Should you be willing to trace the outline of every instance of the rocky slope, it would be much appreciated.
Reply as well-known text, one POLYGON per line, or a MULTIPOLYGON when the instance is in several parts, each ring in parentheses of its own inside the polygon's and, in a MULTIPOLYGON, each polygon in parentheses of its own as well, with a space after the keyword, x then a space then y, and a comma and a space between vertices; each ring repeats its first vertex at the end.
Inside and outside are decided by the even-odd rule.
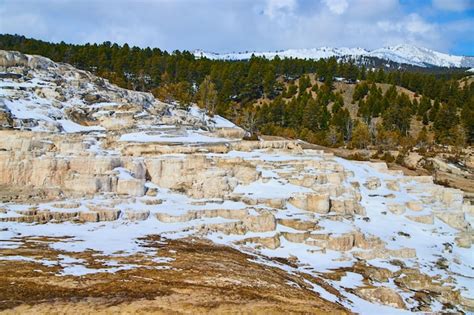
POLYGON ((473 311, 474 289, 472 283, 474 263, 472 252, 474 207, 464 201, 462 191, 435 185, 431 177, 410 177, 388 169, 384 163, 353 162, 316 150, 303 149, 298 141, 241 141, 244 131, 221 117, 208 117, 194 107, 188 112, 158 101, 149 94, 124 90, 90 74, 44 58, 11 52, 0 52, 0 91, 3 129, 0 134, 0 246, 1 308, 45 313, 57 306, 69 310, 100 309, 102 298, 121 297, 117 305, 134 308, 143 301, 143 308, 165 312, 174 305, 182 313, 194 308, 202 312, 235 311, 246 305, 248 312, 324 312, 401 313, 409 311, 473 311), (208 297, 200 296, 197 288, 208 290, 208 297), (197 290, 186 290, 186 284, 197 290))

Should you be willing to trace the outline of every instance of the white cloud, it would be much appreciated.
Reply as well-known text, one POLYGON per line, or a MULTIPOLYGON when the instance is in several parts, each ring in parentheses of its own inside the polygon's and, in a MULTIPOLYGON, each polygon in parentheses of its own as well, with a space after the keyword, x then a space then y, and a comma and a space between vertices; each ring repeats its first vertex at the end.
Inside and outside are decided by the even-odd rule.
POLYGON ((349 5, 347 1, 348 0, 323 0, 323 1, 330 10, 331 11, 334 13, 339 15, 344 13, 348 7, 349 5))
POLYGON ((450 11, 459 11, 457 12, 463 11, 474 8, 474 2, 471 0, 433 0, 433 6, 438 9, 450 11))
POLYGON ((269 17, 273 19, 274 18, 278 18, 282 16, 290 13, 293 12, 296 7, 297 3, 296 0, 267 0, 266 6, 264 10, 264 14, 269 17))
POLYGON ((14 33, 23 34, 31 32, 33 30, 35 34, 41 34, 48 33, 49 29, 47 23, 44 18, 35 14, 27 12, 19 12, 15 14, 12 14, 4 9, 0 8, 0 33, 14 33))
POLYGON ((380 21, 376 24, 382 30, 388 32, 396 32, 414 34, 424 34, 435 31, 435 26, 427 22, 421 18, 418 14, 413 13, 409 15, 396 22, 392 20, 386 20, 380 21))
POLYGON ((431 24, 425 21, 417 14, 412 13, 407 17, 405 27, 407 31, 413 34, 423 34, 435 31, 435 27, 431 24))
POLYGON ((473 26, 472 19, 438 22, 424 17, 421 10, 403 5, 397 0, 240 0, 217 1, 213 0, 143 0, 134 2, 132 7, 128 1, 116 0, 111 7, 109 0, 97 0, 86 4, 82 1, 48 0, 0 0, 0 33, 14 33, 45 40, 77 43, 115 41, 121 44, 127 42, 131 45, 157 47, 171 51, 177 49, 193 50, 198 48, 218 52, 256 50, 273 50, 293 48, 309 48, 323 46, 361 47, 371 49, 383 46, 407 43, 445 51, 462 43, 469 43, 473 26))

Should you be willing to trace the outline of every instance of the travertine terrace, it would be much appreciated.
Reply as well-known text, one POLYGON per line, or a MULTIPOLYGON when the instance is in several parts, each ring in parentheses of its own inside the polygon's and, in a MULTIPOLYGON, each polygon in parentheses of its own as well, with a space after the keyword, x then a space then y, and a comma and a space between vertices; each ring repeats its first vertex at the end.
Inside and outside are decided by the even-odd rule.
MULTIPOLYGON (((88 277, 99 274, 109 275, 143 269, 177 270, 170 253, 159 251, 139 240, 155 236, 165 240, 177 240, 231 247, 252 258, 252 262, 288 274, 287 288, 309 290, 338 309, 356 312, 453 311, 474 311, 474 259, 472 253, 474 207, 464 202, 462 191, 435 185, 431 177, 410 177, 388 169, 384 163, 357 162, 345 160, 320 151, 303 149, 299 141, 243 141, 244 131, 220 116, 210 117, 194 106, 188 111, 155 100, 151 94, 130 91, 119 88, 89 73, 36 56, 0 51, 0 184, 2 188, 0 210, 0 272, 5 274, 14 262, 52 267, 51 277, 88 277), (47 245, 45 251, 24 251, 26 245, 36 241, 47 245), (100 258, 79 256, 91 250, 100 258), (51 251, 61 252, 52 258, 51 251)), ((0 292, 3 301, 10 299, 7 292, 0 292)), ((226 278, 233 280, 231 268, 226 278)))

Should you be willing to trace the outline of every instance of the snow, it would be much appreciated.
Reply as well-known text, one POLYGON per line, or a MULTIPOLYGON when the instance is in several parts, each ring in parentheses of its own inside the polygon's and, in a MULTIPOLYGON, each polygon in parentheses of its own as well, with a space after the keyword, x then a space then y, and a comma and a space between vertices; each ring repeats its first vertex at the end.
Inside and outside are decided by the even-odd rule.
POLYGON ((56 262, 54 261, 49 260, 45 259, 36 259, 29 257, 25 256, 21 256, 14 255, 10 256, 0 256, 0 262, 1 260, 14 261, 22 261, 29 262, 38 263, 42 264, 46 266, 52 266, 56 265, 56 262))
POLYGON ((209 125, 215 128, 238 128, 237 126, 230 121, 218 115, 214 115, 213 117, 208 116, 202 108, 201 110, 198 106, 194 105, 194 106, 190 107, 189 112, 191 115, 200 119, 203 119, 208 122, 209 125))
POLYGON ((341 277, 341 278, 339 282, 340 285, 347 288, 355 288, 363 285, 363 281, 362 283, 363 277, 359 274, 351 272, 347 272, 345 276, 341 277))
POLYGON ((299 186, 271 179, 267 182, 258 181, 252 183, 248 185, 239 185, 235 188, 234 192, 238 194, 244 194, 257 196, 260 198, 270 199, 273 198, 288 198, 292 195, 296 193, 301 193, 310 192, 313 190, 299 186))
MULTIPOLYGON (((5 98, 3 102, 15 119, 37 121, 37 126, 31 129, 35 131, 47 131, 51 129, 48 126, 62 127, 63 131, 67 133, 85 132, 96 131, 101 131, 106 130, 102 127, 98 126, 84 126, 67 119, 63 110, 54 106, 50 99, 40 97, 32 92, 25 92, 29 96, 19 99, 12 100, 5 98)), ((48 83, 37 78, 35 78, 28 82, 19 83, 4 79, 0 80, 0 95, 8 96, 12 93, 4 87, 10 87, 15 89, 24 88, 33 88, 48 85, 48 83)), ((71 107, 72 104, 65 104, 71 107)))
POLYGON ((126 142, 147 142, 170 143, 221 143, 225 142, 236 141, 224 138, 207 136, 204 132, 192 130, 185 130, 183 134, 174 134, 163 132, 146 132, 146 131, 124 134, 120 137, 119 141, 126 142))
POLYGON ((293 49, 270 52, 244 52, 220 54, 205 52, 201 50, 196 50, 194 53, 196 57, 212 59, 229 60, 241 60, 250 59, 252 55, 259 57, 264 57, 268 59, 272 59, 278 56, 282 58, 316 59, 327 58, 335 56, 354 55, 362 55, 369 52, 361 48, 346 48, 344 47, 340 48, 320 47, 322 48, 302 49, 293 49))
POLYGON ((62 126, 63 130, 68 133, 86 132, 95 131, 105 131, 105 128, 104 128, 100 126, 86 126, 80 125, 70 120, 58 120, 58 121, 62 126))
POLYGON ((461 67, 461 63, 464 57, 437 52, 429 49, 416 47, 409 45, 398 45, 374 50, 370 52, 370 56, 373 56, 389 60, 396 62, 415 65, 423 67, 427 65, 442 67, 461 67))
POLYGON ((214 115, 211 119, 215 128, 236 128, 237 126, 230 121, 218 115, 214 115))
POLYGON ((31 119, 42 120, 51 122, 54 120, 48 115, 54 115, 55 113, 60 116, 62 116, 62 112, 55 110, 49 106, 44 106, 39 101, 35 102, 21 99, 15 101, 5 100, 4 102, 6 106, 10 111, 15 118, 20 119, 31 119))
POLYGON ((215 53, 206 52, 201 50, 194 51, 194 55, 198 58, 205 58, 217 60, 243 60, 250 59, 252 55, 269 59, 274 59, 277 55, 281 58, 290 58, 311 59, 318 60, 322 58, 339 57, 348 56, 352 58, 363 57, 376 57, 394 62, 413 65, 423 67, 429 66, 446 67, 465 67, 474 65, 474 61, 471 57, 457 56, 439 52, 425 48, 417 47, 412 45, 404 44, 405 45, 390 46, 370 51, 362 48, 338 48, 324 47, 308 49, 293 49, 270 52, 259 52, 215 53))
POLYGON ((62 265, 63 269, 60 273, 61 276, 65 276, 69 275, 76 276, 82 276, 90 274, 103 273, 114 273, 123 270, 129 270, 140 266, 131 264, 120 265, 115 267, 105 268, 89 268, 83 265, 79 264, 73 264, 67 265, 62 265))
POLYGON ((121 167, 118 167, 113 170, 118 172, 118 178, 122 180, 130 180, 134 179, 130 171, 125 168, 121 167))

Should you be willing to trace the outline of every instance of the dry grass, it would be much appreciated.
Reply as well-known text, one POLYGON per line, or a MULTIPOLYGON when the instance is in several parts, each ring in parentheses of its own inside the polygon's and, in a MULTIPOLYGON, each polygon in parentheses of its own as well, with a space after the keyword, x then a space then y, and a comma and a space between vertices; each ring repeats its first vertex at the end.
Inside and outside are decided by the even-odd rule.
MULTIPOLYGON (((324 300, 312 291, 302 276, 291 275, 280 269, 252 262, 253 257, 228 247, 214 245, 204 241, 192 240, 164 241, 157 237, 150 237, 143 240, 150 250, 170 256, 176 260, 168 263, 171 269, 157 269, 160 264, 152 261, 149 255, 138 254, 130 256, 112 257, 116 261, 140 264, 138 268, 110 273, 99 273, 82 276, 59 276, 62 266, 45 266, 39 263, 23 261, 0 261, 0 309, 7 313, 143 313, 147 312, 160 313, 245 313, 259 314, 278 313, 348 313, 345 309, 338 305, 324 300)), ((56 261, 61 253, 85 260, 85 265, 89 268, 102 268, 104 260, 108 258, 91 251, 79 253, 64 253, 51 249, 47 244, 58 240, 52 239, 18 239, 21 245, 18 249, 1 249, 0 256, 19 255, 56 261)))

